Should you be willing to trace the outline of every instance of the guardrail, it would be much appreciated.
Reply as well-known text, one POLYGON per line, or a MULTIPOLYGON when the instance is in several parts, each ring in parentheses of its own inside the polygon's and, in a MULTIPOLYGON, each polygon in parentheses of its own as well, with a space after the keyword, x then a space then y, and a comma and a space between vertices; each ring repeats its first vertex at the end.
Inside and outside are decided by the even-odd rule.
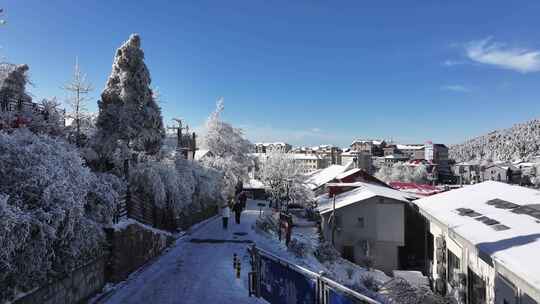
POLYGON ((254 245, 248 249, 251 256, 251 262, 252 270, 249 274, 249 295, 262 298, 272 304, 303 303, 330 304, 367 303, 365 304, 380 304, 379 302, 346 287, 324 276, 289 262, 254 245))

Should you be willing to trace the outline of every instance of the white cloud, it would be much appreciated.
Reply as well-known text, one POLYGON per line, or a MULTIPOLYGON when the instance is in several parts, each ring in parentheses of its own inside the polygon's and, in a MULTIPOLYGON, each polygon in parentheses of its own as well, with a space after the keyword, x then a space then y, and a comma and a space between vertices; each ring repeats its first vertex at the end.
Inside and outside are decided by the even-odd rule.
POLYGON ((322 131, 318 128, 312 128, 311 131, 314 132, 319 132, 322 131))
POLYGON ((462 85, 444 85, 446 86, 441 86, 441 90, 448 91, 458 92, 465 93, 470 92, 470 89, 462 85))
POLYGON ((516 71, 523 73, 536 72, 540 71, 540 51, 521 48, 511 48, 501 43, 491 42, 491 38, 487 38, 483 40, 469 42, 465 45, 465 49, 467 57, 475 62, 492 65, 499 67, 516 71))

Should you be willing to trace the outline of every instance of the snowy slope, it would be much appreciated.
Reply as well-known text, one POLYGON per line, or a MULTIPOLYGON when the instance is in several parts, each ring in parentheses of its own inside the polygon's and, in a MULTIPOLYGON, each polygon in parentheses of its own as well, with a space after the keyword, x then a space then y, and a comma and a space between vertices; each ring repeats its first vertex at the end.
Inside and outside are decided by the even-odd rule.
POLYGON ((540 119, 536 119, 527 122, 515 125, 508 129, 496 130, 487 134, 466 141, 460 144, 450 146, 449 149, 450 158, 460 162, 476 159, 488 159, 506 161, 521 159, 526 160, 540 153, 540 119))

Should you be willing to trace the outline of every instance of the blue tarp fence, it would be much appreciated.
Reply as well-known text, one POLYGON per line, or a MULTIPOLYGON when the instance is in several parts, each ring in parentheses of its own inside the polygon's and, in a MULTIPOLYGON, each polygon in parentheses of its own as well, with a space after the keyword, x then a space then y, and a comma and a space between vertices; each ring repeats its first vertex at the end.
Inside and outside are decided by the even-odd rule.
POLYGON ((291 263, 259 248, 254 245, 250 249, 252 271, 250 272, 249 279, 250 295, 262 298, 272 304, 355 304, 359 303, 376 304, 380 303, 366 296, 354 291, 323 276, 291 263))

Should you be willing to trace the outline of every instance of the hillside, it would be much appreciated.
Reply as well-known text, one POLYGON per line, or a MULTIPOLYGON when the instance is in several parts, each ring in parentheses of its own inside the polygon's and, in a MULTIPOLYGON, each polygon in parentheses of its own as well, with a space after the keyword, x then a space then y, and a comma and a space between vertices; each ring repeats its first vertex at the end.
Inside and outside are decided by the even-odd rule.
POLYGON ((533 156, 539 154, 540 144, 540 118, 523 123, 514 125, 511 128, 498 130, 489 133, 466 141, 460 144, 450 146, 450 158, 454 159, 458 162, 480 159, 488 159, 504 161, 510 161, 519 159, 524 160, 528 160, 533 156))

